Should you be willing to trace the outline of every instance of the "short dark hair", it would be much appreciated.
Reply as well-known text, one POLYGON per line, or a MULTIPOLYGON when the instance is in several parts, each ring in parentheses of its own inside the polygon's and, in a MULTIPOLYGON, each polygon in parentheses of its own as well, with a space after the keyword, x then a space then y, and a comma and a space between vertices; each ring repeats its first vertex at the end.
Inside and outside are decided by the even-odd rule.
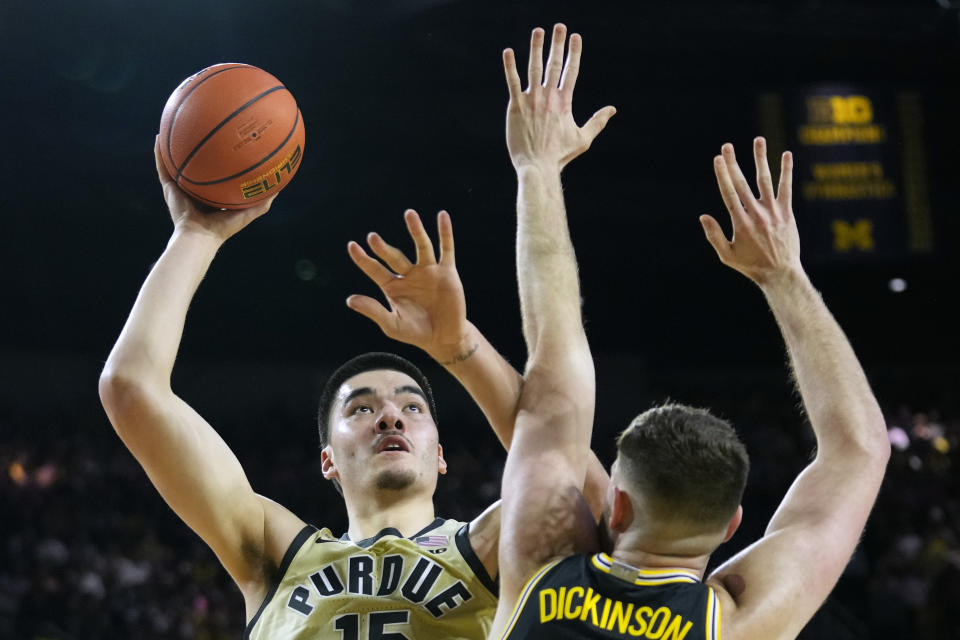
POLYGON ((737 510, 743 495, 749 469, 749 459, 745 447, 730 424, 705 410, 680 404, 669 403, 641 413, 617 439, 619 465, 626 477, 652 505, 656 513, 675 521, 709 527, 724 526, 737 510))
POLYGON ((431 416, 437 424, 437 411, 431 387, 425 375, 411 362, 395 354, 384 352, 369 352, 350 359, 333 372, 327 381, 321 393, 318 414, 318 426, 320 449, 329 444, 329 421, 338 390, 346 380, 361 373, 373 370, 391 370, 403 373, 411 377, 418 385, 423 392, 428 404, 431 416))

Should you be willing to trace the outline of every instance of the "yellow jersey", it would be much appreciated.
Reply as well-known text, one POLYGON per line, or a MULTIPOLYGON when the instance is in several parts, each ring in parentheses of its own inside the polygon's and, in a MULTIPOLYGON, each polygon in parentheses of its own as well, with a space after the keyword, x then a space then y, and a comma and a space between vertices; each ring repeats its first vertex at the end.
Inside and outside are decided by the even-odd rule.
POLYGON ((246 628, 244 640, 419 640, 442 639, 484 640, 491 626, 497 603, 496 586, 470 546, 467 523, 437 518, 428 527, 405 539, 395 528, 382 529, 376 536, 358 542, 334 537, 328 529, 304 528, 291 544, 282 561, 276 581, 246 628))

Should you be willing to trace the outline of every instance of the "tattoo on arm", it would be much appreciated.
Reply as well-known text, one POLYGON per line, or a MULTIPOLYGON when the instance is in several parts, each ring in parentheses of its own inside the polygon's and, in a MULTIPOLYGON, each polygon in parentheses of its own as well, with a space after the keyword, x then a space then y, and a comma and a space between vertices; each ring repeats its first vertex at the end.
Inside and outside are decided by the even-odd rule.
POLYGON ((475 343, 468 351, 454 356, 451 360, 438 363, 443 366, 448 366, 460 363, 465 361, 472 357, 479 347, 479 343, 475 343))

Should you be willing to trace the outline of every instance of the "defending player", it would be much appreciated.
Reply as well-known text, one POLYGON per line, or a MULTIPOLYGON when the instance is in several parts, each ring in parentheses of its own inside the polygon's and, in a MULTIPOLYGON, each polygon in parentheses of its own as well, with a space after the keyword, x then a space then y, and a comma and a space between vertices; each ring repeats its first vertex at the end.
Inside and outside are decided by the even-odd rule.
POLYGON ((517 246, 525 332, 530 354, 515 432, 504 475, 500 553, 501 598, 490 638, 645 638, 667 640, 726 637, 764 640, 795 637, 830 592, 851 556, 880 487, 889 453, 883 417, 850 345, 800 266, 798 234, 791 206, 792 156, 784 153, 779 189, 775 195, 762 138, 754 142, 759 200, 744 179, 728 143, 714 162, 718 183, 733 224, 733 240, 728 242, 713 217, 700 217, 706 236, 724 263, 752 279, 764 293, 783 333, 799 389, 818 442, 816 458, 798 477, 760 539, 702 581, 709 556, 738 527, 747 467, 746 454, 729 425, 703 411, 675 405, 656 408, 640 415, 620 437, 603 520, 609 532, 610 553, 576 554, 574 548, 587 539, 578 488, 584 476, 592 420, 594 372, 580 317, 576 266, 565 225, 559 174, 574 149, 559 142, 574 139, 577 129, 567 114, 580 51, 579 37, 571 37, 566 78, 559 78, 563 31, 555 28, 549 68, 541 87, 538 42, 531 48, 529 88, 522 92, 511 50, 503 54, 509 91, 508 147, 522 177, 517 246))
MULTIPOLYGON (((200 212, 172 181, 158 162, 158 172, 175 227, 170 242, 145 282, 100 378, 100 395, 112 424, 170 507, 213 549, 244 595, 248 624, 245 638, 299 638, 483 638, 494 613, 499 510, 496 504, 468 524, 435 517, 432 498, 438 475, 445 470, 430 386, 413 364, 390 354, 366 354, 347 363, 332 376, 325 390, 319 418, 323 474, 342 490, 349 517, 349 532, 338 540, 325 529, 317 531, 285 508, 253 491, 236 457, 212 427, 171 390, 170 378, 190 301, 222 242, 268 210, 270 203, 239 212, 200 212)), ((440 216, 441 257, 438 262, 418 216, 409 211, 405 217, 418 249, 417 264, 405 264, 403 277, 392 277, 391 293, 403 292, 402 317, 393 317, 395 334, 427 350, 462 380, 506 443, 510 441, 520 378, 465 319, 461 287, 452 307, 460 323, 452 327, 437 300, 452 300, 436 293, 459 285, 454 263, 452 230, 446 213, 440 216)), ((363 251, 351 243, 350 254, 369 270, 363 251)))

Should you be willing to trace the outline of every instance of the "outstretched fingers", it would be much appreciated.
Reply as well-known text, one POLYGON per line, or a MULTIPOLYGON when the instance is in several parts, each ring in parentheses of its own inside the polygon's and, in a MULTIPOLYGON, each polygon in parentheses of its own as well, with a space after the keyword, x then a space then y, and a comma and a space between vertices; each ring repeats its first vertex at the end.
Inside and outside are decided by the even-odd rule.
POLYGON ((538 27, 534 29, 531 35, 531 40, 528 64, 528 89, 532 90, 541 85, 543 74, 543 51, 544 33, 543 29, 538 27))
POLYGON ((581 132, 585 139, 588 146, 606 126, 608 122, 616 113, 616 109, 612 106, 606 106, 595 112, 587 122, 581 128, 581 132))
POLYGON ((351 309, 375 322, 385 333, 391 319, 392 313, 379 302, 372 298, 362 295, 351 295, 346 300, 346 305, 351 309))
POLYGON ((791 152, 787 151, 783 153, 781 163, 781 172, 777 194, 777 201, 790 207, 792 198, 793 156, 791 152))
POLYGON ((722 147, 721 152, 727 171, 729 177, 737 195, 744 205, 749 205, 755 199, 752 191, 737 162, 733 145, 729 143, 725 143, 722 147))
POLYGON ((379 287, 382 288, 393 279, 397 276, 378 261, 368 255, 358 243, 351 241, 347 246, 349 256, 356 266, 379 287))
POLYGON ((414 266, 402 251, 386 242, 380 235, 375 232, 370 232, 367 237, 367 242, 374 254, 379 258, 394 272, 401 275, 406 273, 414 266))
POLYGON ((451 217, 447 211, 443 210, 438 213, 437 220, 439 241, 440 243, 440 253, 439 264, 455 266, 455 255, 454 240, 451 217))
POLYGON ((701 224, 707 240, 714 249, 722 262, 726 263, 728 255, 731 249, 730 244, 718 222, 710 215, 705 214, 700 216, 699 220, 701 224))
POLYGON ((739 196, 730 175, 727 162, 723 156, 719 155, 714 157, 714 168, 717 181, 721 196, 729 212, 735 231, 739 225, 747 224, 748 220, 747 215, 744 209, 739 196))
POLYGON ((404 213, 404 218, 408 231, 416 246, 416 264, 436 264, 436 258, 434 248, 429 236, 418 214, 413 209, 409 209, 404 213))
POLYGON ((509 93, 510 100, 512 104, 516 103, 522 93, 522 88, 516 65, 515 54, 512 49, 508 48, 503 51, 502 55, 505 77, 509 93))
POLYGON ((544 87, 550 89, 556 89, 559 84, 564 61, 564 56, 566 37, 566 25, 559 23, 554 26, 551 45, 547 63, 546 77, 544 79, 544 87))
POLYGON ((560 83, 560 89, 564 96, 568 100, 572 100, 572 96, 578 76, 582 51, 582 40, 579 34, 574 33, 570 37, 567 57, 560 83))
POLYGON ((756 176, 758 191, 763 202, 767 203, 771 203, 775 200, 770 169, 768 163, 766 142, 763 137, 758 137, 754 139, 753 150, 756 169, 756 176))

